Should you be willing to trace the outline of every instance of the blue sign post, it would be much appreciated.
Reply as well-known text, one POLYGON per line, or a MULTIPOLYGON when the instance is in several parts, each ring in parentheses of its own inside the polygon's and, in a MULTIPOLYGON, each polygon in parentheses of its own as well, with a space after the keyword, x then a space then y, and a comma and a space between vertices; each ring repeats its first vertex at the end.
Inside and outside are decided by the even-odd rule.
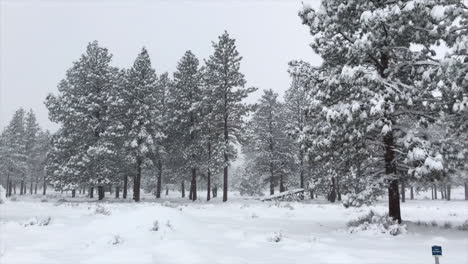
POLYGON ((432 247, 432 255, 434 256, 435 260, 435 264, 439 264, 439 256, 442 256, 442 247, 440 246, 435 245, 433 246, 432 247))

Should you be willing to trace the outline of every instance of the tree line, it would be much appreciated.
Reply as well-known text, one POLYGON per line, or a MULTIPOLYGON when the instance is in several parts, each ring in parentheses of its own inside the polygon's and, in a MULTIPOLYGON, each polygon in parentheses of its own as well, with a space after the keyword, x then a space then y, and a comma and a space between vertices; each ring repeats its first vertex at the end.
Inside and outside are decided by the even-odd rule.
POLYGON ((223 188, 223 201, 227 201, 230 163, 241 153, 244 158, 243 165, 235 171, 233 186, 243 194, 262 195, 266 186, 271 194, 291 188, 305 188, 312 199, 320 195, 332 202, 343 200, 344 206, 359 206, 373 201, 384 194, 388 195, 390 217, 401 222, 400 201, 404 201, 408 188, 412 199, 415 191, 431 188, 433 198, 437 199, 437 187, 445 199, 450 199, 451 185, 465 185, 465 199, 468 199, 467 153, 468 109, 468 10, 462 1, 391 2, 357 1, 322 1, 322 6, 318 11, 306 5, 299 13, 302 23, 308 27, 313 38, 312 49, 323 58, 323 63, 316 67, 304 61, 290 61, 291 85, 282 99, 273 90, 265 90, 257 104, 246 104, 244 99, 257 88, 246 87, 246 80, 240 70, 241 57, 233 40, 226 31, 213 45, 213 54, 202 63, 188 50, 180 60, 173 75, 155 73, 147 51, 144 47, 129 70, 110 66, 112 55, 95 41, 88 45, 86 52, 68 71, 58 87, 59 94, 48 96, 46 103, 51 120, 60 124, 60 129, 51 136, 51 146, 47 156, 46 171, 51 184, 59 189, 72 190, 87 188, 91 197, 97 187, 99 200, 103 198, 105 191, 113 186, 117 198, 121 190, 126 199, 130 181, 133 187, 133 199, 139 202, 141 185, 161 197, 162 182, 179 185, 183 197, 188 182, 190 200, 199 200, 200 181, 205 185, 207 201, 217 194, 218 186, 223 188), (437 54, 436 47, 445 47, 446 54, 437 54))
POLYGON ((32 110, 26 113, 24 109, 20 108, 14 114, 10 122, 0 135, 0 172, 2 176, 2 184, 6 190, 7 197, 17 193, 17 187, 20 195, 37 193, 38 189, 42 188, 43 194, 46 193, 47 180, 44 168, 46 161, 46 156, 49 146, 50 133, 41 129, 37 122, 35 114, 32 110))
POLYGON ((118 197, 120 191, 126 199, 129 179, 133 182, 133 199, 139 202, 143 174, 153 179, 155 197, 160 198, 162 182, 180 183, 182 196, 185 196, 185 182, 189 182, 189 199, 198 200, 197 178, 203 177, 206 182, 206 199, 210 201, 212 188, 216 196, 218 184, 222 185, 223 201, 228 200, 228 186, 229 164, 236 154, 235 144, 239 141, 244 120, 251 107, 242 101, 256 88, 246 87, 245 77, 240 71, 241 57, 237 50, 234 39, 225 31, 213 45, 213 54, 201 64, 199 60, 191 51, 187 51, 178 62, 176 70, 171 78, 168 73, 157 74, 153 67, 147 50, 143 48, 130 69, 119 69, 110 65, 112 56, 106 48, 100 47, 96 41, 89 44, 85 53, 74 63, 58 86, 59 94, 47 96, 46 103, 51 120, 60 124, 60 129, 52 135, 51 144, 46 167, 52 185, 59 189, 74 190, 86 187, 91 195, 96 187, 99 200, 104 198, 105 190, 113 186, 118 197), (213 175, 217 176, 222 173, 222 183, 217 180, 212 183, 213 175))

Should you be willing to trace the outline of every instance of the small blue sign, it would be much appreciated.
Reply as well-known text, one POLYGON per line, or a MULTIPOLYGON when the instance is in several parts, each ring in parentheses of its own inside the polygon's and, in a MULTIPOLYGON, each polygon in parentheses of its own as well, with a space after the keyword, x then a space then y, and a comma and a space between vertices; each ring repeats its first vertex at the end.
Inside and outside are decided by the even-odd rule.
POLYGON ((435 256, 442 256, 442 248, 443 247, 439 246, 434 245, 433 247, 432 245, 432 255, 435 256))

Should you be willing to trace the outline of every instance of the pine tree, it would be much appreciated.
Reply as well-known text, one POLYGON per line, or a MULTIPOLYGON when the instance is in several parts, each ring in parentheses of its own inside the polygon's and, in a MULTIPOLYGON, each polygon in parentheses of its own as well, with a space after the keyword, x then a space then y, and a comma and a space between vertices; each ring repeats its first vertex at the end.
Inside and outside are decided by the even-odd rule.
POLYGON ((100 47, 95 40, 87 46, 86 53, 67 71, 65 79, 61 81, 58 87, 59 91, 57 96, 49 95, 46 100, 46 105, 49 110, 49 118, 53 121, 59 123, 61 127, 52 140, 54 146, 51 150, 48 170, 51 176, 57 180, 52 181, 57 187, 74 189, 81 184, 87 184, 98 187, 99 200, 104 198, 104 186, 108 184, 115 175, 111 161, 113 154, 111 145, 102 137, 109 125, 109 117, 108 104, 111 90, 117 85, 117 70, 109 65, 112 57, 107 49, 100 47), (70 179, 63 184, 59 183, 65 179, 70 179))
POLYGON ((288 144, 290 142, 284 129, 283 114, 283 105, 277 101, 278 94, 271 90, 265 90, 259 102, 250 122, 252 136, 247 142, 253 149, 253 159, 254 167, 258 175, 264 176, 264 181, 269 183, 270 196, 274 194, 274 189, 275 185, 279 185, 279 192, 285 191, 285 178, 290 172, 290 166, 293 162, 292 156, 288 144))
POLYGON ((202 105, 201 75, 199 71, 199 61, 191 51, 187 51, 178 63, 176 72, 174 73, 173 84, 169 92, 169 107, 171 110, 171 118, 172 136, 175 140, 172 146, 181 149, 181 157, 184 161, 184 166, 183 171, 190 171, 191 176, 190 185, 190 200, 197 200, 197 172, 199 169, 200 158, 202 150, 201 141, 201 125, 202 113, 201 109, 202 105))
POLYGON ((35 152, 37 144, 37 140, 38 134, 40 130, 39 126, 36 120, 36 117, 34 113, 31 109, 27 114, 25 118, 25 150, 27 154, 27 163, 28 167, 27 171, 30 185, 30 194, 34 193, 33 192, 33 185, 38 179, 36 174, 37 172, 35 166, 35 160, 37 159, 37 155, 42 153, 37 153, 35 152))
POLYGON ((155 143, 156 144, 155 159, 155 164, 157 165, 158 171, 156 182, 156 187, 155 194, 156 198, 161 198, 161 193, 163 172, 168 170, 165 168, 167 161, 167 136, 169 131, 168 128, 168 100, 168 93, 172 82, 169 77, 168 73, 162 73, 159 78, 156 91, 156 97, 158 101, 158 118, 159 130, 162 135, 155 143))
POLYGON ((14 114, 10 122, 1 135, 0 156, 2 170, 5 171, 6 177, 7 195, 11 197, 12 190, 12 186, 16 184, 17 180, 21 182, 21 187, 20 194, 23 194, 25 183, 25 175, 27 171, 27 163, 26 140, 24 122, 25 111, 20 107, 14 114))
POLYGON ((156 97, 157 81, 157 76, 154 69, 152 68, 150 58, 147 51, 144 47, 141 52, 137 57, 132 68, 126 71, 124 78, 119 88, 114 92, 111 103, 112 119, 113 122, 109 131, 108 136, 123 139, 125 152, 135 168, 133 184, 133 199, 138 202, 140 198, 141 180, 143 168, 152 165, 151 155, 154 151, 155 140, 161 136, 156 124, 158 120, 158 102, 156 97))
POLYGON ((213 111, 217 125, 216 130, 222 131, 223 144, 220 150, 222 151, 224 160, 223 169, 223 201, 227 201, 228 197, 228 169, 230 161, 235 156, 236 152, 233 146, 240 137, 240 127, 243 121, 243 117, 248 113, 249 107, 242 100, 247 97, 250 93, 256 90, 255 88, 245 88, 246 82, 244 76, 240 71, 240 62, 242 58, 239 54, 234 41, 226 31, 219 38, 218 43, 213 43, 214 53, 206 62, 205 81, 214 102, 213 111))
MULTIPOLYGON (((320 68, 307 70, 311 83, 311 106, 322 119, 324 127, 316 130, 324 133, 314 140, 315 144, 329 146, 334 143, 334 149, 355 150, 360 151, 374 164, 381 168, 388 186, 389 204, 389 216, 401 222, 398 184, 401 170, 405 175, 414 173, 420 176, 443 169, 442 156, 436 146, 434 149, 421 131, 427 124, 438 120, 433 107, 439 99, 434 96, 434 90, 421 85, 425 75, 437 66, 435 54, 431 47, 440 43, 446 36, 446 28, 454 23, 461 3, 450 1, 433 1, 417 2, 409 1, 387 2, 363 1, 322 1, 322 7, 316 11, 306 5, 299 14, 304 24, 308 26, 314 38, 311 48, 325 60, 320 68), (372 148, 380 151, 383 161, 371 153, 372 148), (414 50, 409 47, 416 44, 421 46, 422 50, 414 50), (406 156, 401 149, 411 146, 406 156), (402 120, 412 120, 404 125, 400 125, 402 120), (444 15, 438 16, 441 8, 444 15)), ((338 162, 349 163, 344 155, 339 157, 338 162)), ((305 69, 298 63, 295 67, 298 73, 305 69)), ((459 32, 447 32, 456 36, 459 32)))
POLYGON ((307 147, 302 139, 305 133, 306 121, 306 112, 308 105, 308 100, 306 88, 300 82, 297 78, 293 78, 292 84, 285 94, 284 112, 287 117, 286 119, 285 117, 287 133, 292 141, 291 146, 291 152, 294 152, 297 171, 299 175, 300 188, 306 188, 307 159, 307 154, 306 156, 307 147))

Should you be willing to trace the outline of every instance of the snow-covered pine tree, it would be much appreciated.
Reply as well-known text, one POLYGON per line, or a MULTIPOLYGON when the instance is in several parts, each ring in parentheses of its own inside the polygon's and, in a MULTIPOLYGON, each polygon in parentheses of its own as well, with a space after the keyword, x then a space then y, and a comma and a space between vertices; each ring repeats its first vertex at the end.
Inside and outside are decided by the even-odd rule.
POLYGON ((201 113, 202 116, 201 121, 201 132, 200 139, 203 150, 202 154, 201 169, 205 172, 207 187, 207 201, 211 200, 211 196, 215 197, 217 184, 218 180, 216 176, 220 173, 223 162, 223 154, 221 150, 224 142, 222 138, 223 131, 220 129, 217 118, 216 112, 214 111, 214 107, 216 100, 212 93, 214 92, 207 84, 206 75, 206 67, 201 67, 200 71, 202 75, 202 93, 203 93, 201 113))
POLYGON ((199 71, 199 61, 191 51, 186 51, 178 63, 176 72, 173 75, 173 84, 169 92, 168 106, 170 110, 171 136, 173 139, 172 148, 176 147, 180 149, 181 158, 184 162, 183 168, 178 168, 184 172, 190 172, 190 193, 189 198, 194 201, 197 200, 197 173, 201 159, 202 148, 201 141, 201 136, 202 102, 201 75, 199 71))
POLYGON ((437 113, 432 112, 433 102, 438 101, 433 90, 421 85, 424 73, 437 66, 433 46, 438 44, 449 34, 456 35, 460 32, 447 32, 446 28, 454 23, 457 16, 455 10, 462 5, 460 1, 388 1, 384 2, 366 1, 335 1, 322 1, 321 7, 316 11, 306 5, 299 14, 304 24, 308 26, 314 38, 311 48, 325 60, 320 68, 312 71, 311 79, 316 80, 313 91, 312 107, 318 110, 329 125, 328 131, 330 136, 321 144, 328 144, 337 136, 345 136, 347 145, 365 141, 364 149, 368 144, 379 144, 383 159, 380 165, 388 183, 389 203, 389 216, 401 222, 400 206, 398 185, 399 171, 412 172, 407 166, 415 159, 424 161, 421 169, 413 170, 420 175, 443 168, 441 154, 419 133, 420 127, 437 120, 437 113), (408 142, 415 143, 407 155, 399 151, 400 147, 408 142), (402 127, 399 122, 403 118, 413 120, 409 127, 402 127))
POLYGON ((107 49, 99 46, 97 40, 88 44, 85 54, 67 71, 66 76, 60 83, 58 87, 59 93, 55 96, 51 94, 47 98, 45 103, 49 111, 49 118, 54 122, 59 123, 61 127, 52 140, 54 147, 50 150, 51 158, 48 164, 48 170, 52 178, 58 179, 51 181, 60 187, 75 188, 81 183, 86 183, 92 187, 98 186, 99 199, 104 199, 104 185, 108 184, 115 174, 109 160, 113 155, 109 143, 103 140, 102 136, 105 132, 109 124, 108 104, 110 92, 117 84, 117 70, 110 66, 111 56, 107 49), (68 183, 60 184, 61 179, 69 178, 68 183), (55 145, 59 142, 58 147, 55 145))
POLYGON ((235 39, 231 38, 227 32, 224 32, 219 38, 217 43, 213 42, 214 52, 205 63, 206 67, 204 78, 207 88, 211 90, 210 94, 214 103, 213 108, 213 114, 217 125, 216 130, 222 131, 221 137, 224 143, 219 147, 223 154, 223 201, 227 201, 228 197, 228 170, 231 159, 237 154, 233 146, 241 135, 240 131, 243 121, 243 117, 250 111, 250 107, 242 101, 251 93, 257 89, 253 88, 245 88, 246 82, 244 76, 240 71, 240 62, 242 58, 237 50, 235 43, 235 39))
POLYGON ((20 194, 23 194, 25 187, 24 181, 27 170, 27 162, 26 141, 24 124, 25 112, 21 107, 20 109, 16 110, 11 120, 2 133, 1 137, 0 154, 0 159, 2 163, 2 170, 6 173, 7 196, 11 196, 12 192, 12 188, 16 188, 16 183, 20 181, 20 194))
POLYGON ((51 146, 50 141, 51 136, 49 131, 47 129, 46 131, 40 130, 37 135, 36 142, 34 149, 34 157, 33 169, 36 176, 36 181, 34 193, 37 194, 38 185, 42 185, 42 195, 46 195, 47 186, 48 184, 45 166, 46 166, 47 153, 48 153, 51 146), (39 182, 41 179, 41 183, 39 182))
POLYGON ((290 152, 295 156, 296 170, 301 188, 306 188, 307 161, 306 148, 305 142, 302 140, 304 135, 304 129, 306 126, 306 112, 309 103, 307 95, 306 87, 303 86, 298 78, 293 76, 292 82, 290 88, 285 92, 284 113, 287 117, 285 119, 287 132, 292 141, 290 152))
POLYGON ((38 157, 36 156, 44 153, 36 153, 37 139, 40 129, 38 124, 34 113, 32 109, 26 114, 25 121, 25 149, 27 157, 27 177, 29 181, 29 191, 31 195, 33 192, 33 185, 35 181, 37 185, 38 177, 37 172, 35 166, 35 161, 38 157))
POLYGON ((443 119, 447 123, 441 128, 445 128, 443 137, 441 137, 441 143, 444 149, 445 172, 457 183, 465 186, 465 199, 468 199, 468 166, 466 161, 468 157, 468 66, 468 8, 466 4, 461 3, 450 7, 441 7, 436 15, 441 17, 445 16, 450 17, 457 16, 457 22, 452 24, 448 23, 444 23, 444 42, 447 47, 447 52, 443 57, 434 62, 439 65, 430 71, 426 71, 423 79, 424 85, 428 86, 440 93, 441 103, 438 108, 444 113, 443 119))
POLYGON ((292 154, 287 144, 289 141, 284 126, 283 114, 283 105, 277 100, 278 94, 273 92, 270 88, 270 90, 265 90, 258 104, 250 122, 252 134, 248 144, 253 145, 254 159, 254 167, 258 174, 264 177, 264 181, 269 183, 270 195, 274 194, 274 189, 275 185, 279 184, 279 192, 285 191, 285 178, 292 163, 292 154))
POLYGON ((156 164, 158 172, 157 174, 155 195, 157 199, 161 197, 162 180, 164 171, 168 171, 165 168, 165 164, 167 160, 167 136, 169 131, 168 126, 168 111, 169 111, 167 102, 168 98, 168 93, 172 82, 167 72, 160 75, 158 81, 156 88, 156 98, 158 101, 157 108, 158 106, 158 121, 159 131, 162 136, 157 139, 155 143, 154 162, 156 164))
POLYGON ((118 138, 123 138, 123 145, 127 157, 134 166, 133 193, 133 200, 137 202, 140 201, 140 195, 142 171, 144 167, 152 165, 151 155, 155 150, 155 142, 162 136, 159 130, 158 121, 159 121, 158 104, 159 104, 156 91, 157 87, 157 75, 151 65, 151 61, 148 53, 146 49, 142 48, 133 65, 124 75, 121 80, 120 87, 113 91, 112 104, 111 108, 112 112, 112 126, 107 134, 110 138, 115 137, 108 142, 112 142, 118 138))

